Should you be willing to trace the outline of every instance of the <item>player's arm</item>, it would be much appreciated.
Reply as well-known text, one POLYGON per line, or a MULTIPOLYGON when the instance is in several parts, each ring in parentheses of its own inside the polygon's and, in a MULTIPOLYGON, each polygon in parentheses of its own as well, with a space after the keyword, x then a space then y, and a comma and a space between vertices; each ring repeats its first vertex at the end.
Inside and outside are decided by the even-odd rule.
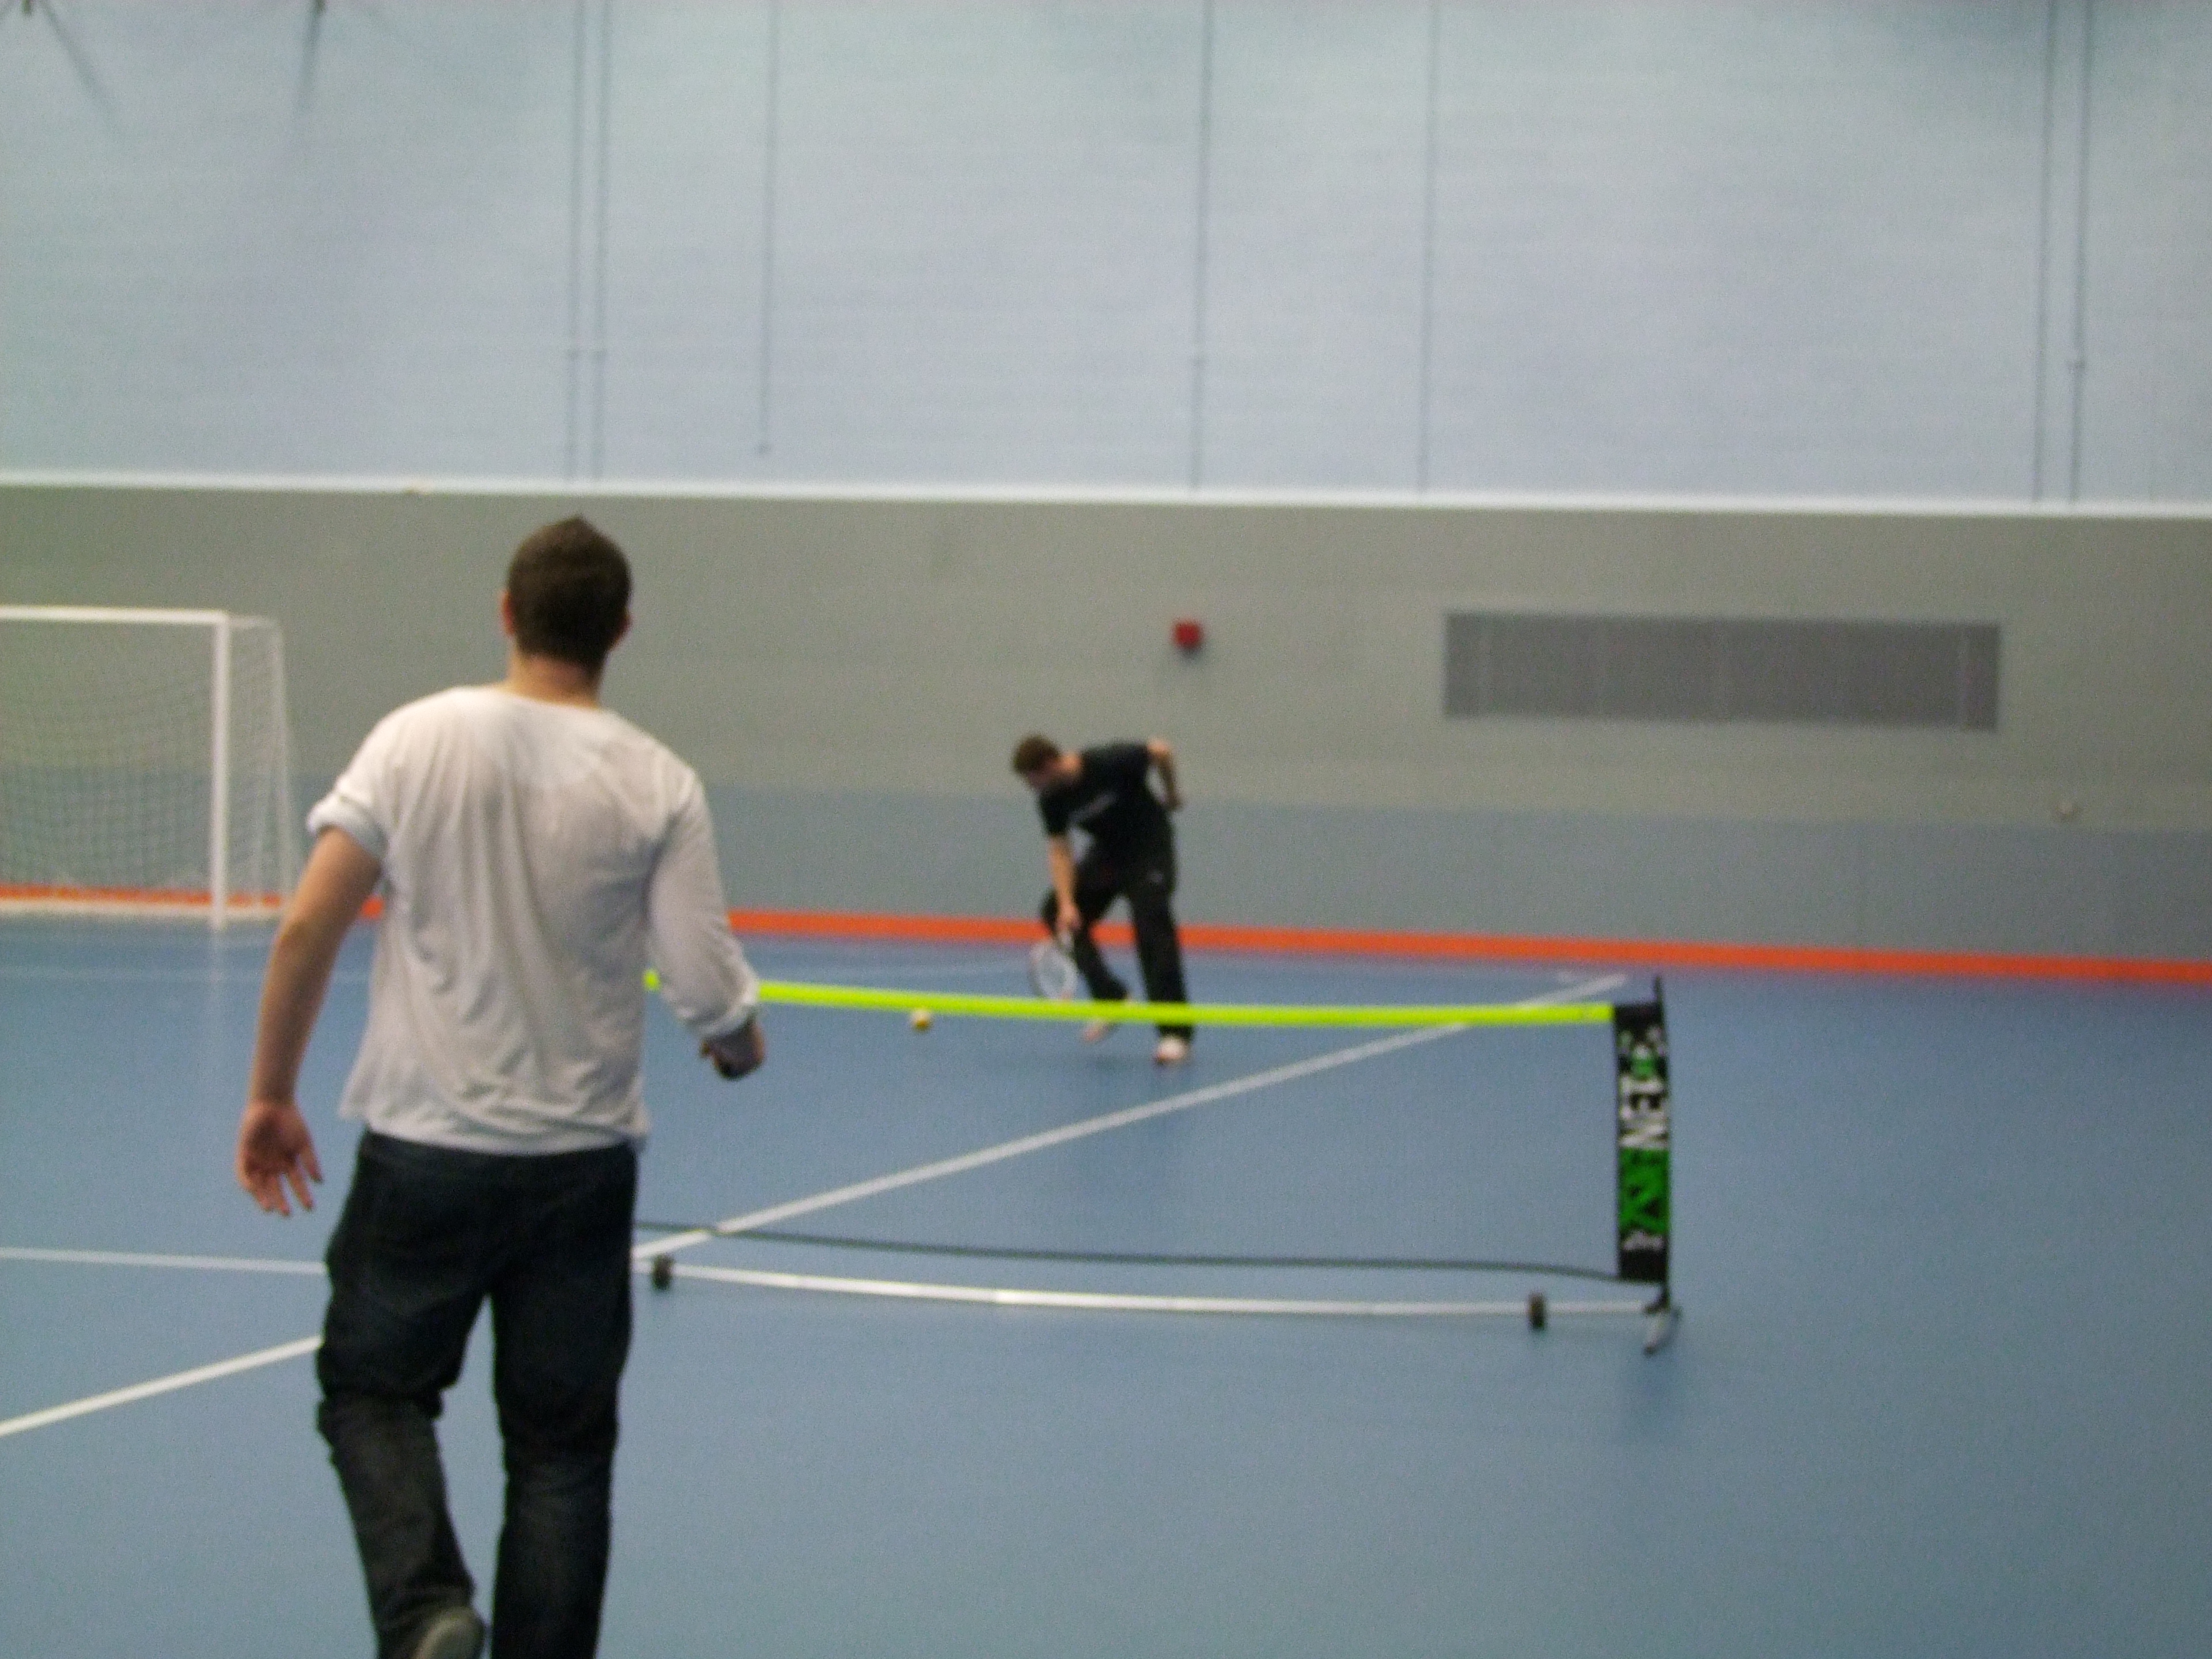
POLYGON ((1177 781, 1173 748, 1166 739, 1153 738, 1147 742, 1146 749, 1152 765, 1160 776, 1164 788, 1164 803, 1170 811, 1179 810, 1182 801, 1177 781))
POLYGON ((379 880, 380 862, 343 830, 327 828, 319 836, 276 932, 264 977, 246 1104, 240 1121, 235 1171, 240 1183, 264 1211, 289 1216, 287 1182, 304 1210, 313 1208, 309 1182, 323 1179, 311 1136, 295 1102, 296 1080, 343 939, 379 880))
POLYGON ((1080 917, 1075 901, 1075 861, 1066 834, 1048 836, 1046 843, 1048 870, 1057 911, 1056 932, 1065 939, 1079 926, 1080 917))
POLYGON ((689 792, 654 872, 647 895, 649 951, 669 1008, 701 1039, 700 1053, 723 1079, 738 1079, 758 1068, 765 1058, 764 1039, 758 1023, 759 982, 731 928, 717 861, 712 822, 702 792, 689 792))

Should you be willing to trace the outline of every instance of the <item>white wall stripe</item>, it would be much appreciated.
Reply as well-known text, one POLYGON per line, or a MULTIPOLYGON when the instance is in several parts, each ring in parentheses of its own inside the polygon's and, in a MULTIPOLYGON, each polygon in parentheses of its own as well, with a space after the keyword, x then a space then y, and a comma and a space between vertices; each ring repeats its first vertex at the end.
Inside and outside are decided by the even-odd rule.
POLYGON ((1470 510, 1593 511, 1620 513, 2046 520, 2209 520, 2212 508, 2204 503, 2112 496, 2034 502, 2007 497, 1925 495, 1873 496, 1612 491, 1434 489, 1207 485, 1200 489, 1151 485, 1012 485, 937 484, 860 480, 836 483, 708 482, 676 477, 601 481, 501 477, 270 474, 0 467, 0 488, 130 489, 301 495, 544 497, 619 500, 738 500, 781 501, 942 502, 965 504, 1159 505, 1246 507, 1348 507, 1438 514, 1470 510))

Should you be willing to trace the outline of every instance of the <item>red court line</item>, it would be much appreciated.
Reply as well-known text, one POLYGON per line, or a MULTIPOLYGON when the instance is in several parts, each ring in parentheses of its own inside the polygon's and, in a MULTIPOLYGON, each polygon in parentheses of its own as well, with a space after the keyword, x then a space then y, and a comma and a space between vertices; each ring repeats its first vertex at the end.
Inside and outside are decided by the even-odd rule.
MULTIPOLYGON (((2212 961, 1681 941, 1571 939, 1255 926, 1196 922, 1182 927, 1182 940, 1191 949, 1576 966, 1639 966, 1719 970, 1996 978, 2212 986, 2212 961)), ((732 926, 742 935, 906 942, 1026 945, 1040 936, 1034 919, 743 909, 731 911, 732 926)), ((70 890, 0 884, 0 901, 70 898, 140 904, 207 905, 206 894, 70 890)), ((1109 922, 1097 930, 1103 944, 1125 947, 1132 942, 1127 924, 1109 922)), ((380 915, 380 900, 372 896, 362 913, 366 921, 380 915)), ((255 903, 276 907, 276 896, 254 896, 255 903)))
MULTIPOLYGON (((1723 970, 2009 978, 2212 986, 2212 961, 1677 941, 1589 939, 1249 926, 1198 922, 1182 926, 1182 940, 1192 949, 1589 966, 1632 965, 1723 970)), ((730 919, 739 934, 925 943, 1027 944, 1039 937, 1037 922, 1025 919, 915 916, 774 910, 735 910, 730 919)), ((1130 941, 1127 924, 1108 923, 1097 930, 1103 943, 1121 946, 1130 941)))
MULTIPOLYGON (((50 884, 0 884, 0 902, 76 904, 122 908, 162 907, 207 908, 211 903, 211 894, 204 890, 61 886, 50 884)), ((282 908, 283 897, 281 894, 234 892, 228 896, 230 907, 264 908, 273 911, 282 908)))

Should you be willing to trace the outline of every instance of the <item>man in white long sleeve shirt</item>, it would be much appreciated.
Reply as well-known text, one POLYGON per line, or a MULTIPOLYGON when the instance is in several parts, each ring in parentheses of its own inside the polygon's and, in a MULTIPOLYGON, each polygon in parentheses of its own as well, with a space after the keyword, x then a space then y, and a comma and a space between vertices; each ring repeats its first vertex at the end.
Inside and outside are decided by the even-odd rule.
POLYGON ((318 1417, 354 1520, 381 1659, 475 1659, 485 1633, 447 1509, 434 1424, 481 1305, 489 1301, 507 1491, 491 1617, 502 1659, 586 1659, 596 1647, 607 1560, 618 1382, 627 1352, 636 1156, 648 1127, 638 1080, 646 968, 723 1077, 744 1076, 762 1062, 757 982, 729 929, 708 808, 696 774, 657 741, 598 703, 605 658, 629 628, 629 571, 615 544, 579 518, 537 531, 515 553, 500 610, 511 643, 507 679, 425 697, 386 717, 309 819, 315 845, 271 950, 236 1164, 240 1182, 266 1212, 309 1206, 321 1170, 294 1097, 298 1071, 343 936, 372 892, 382 892, 367 1027, 339 1110, 364 1125, 354 1182, 328 1252, 332 1293, 317 1366, 324 1396, 318 1417))

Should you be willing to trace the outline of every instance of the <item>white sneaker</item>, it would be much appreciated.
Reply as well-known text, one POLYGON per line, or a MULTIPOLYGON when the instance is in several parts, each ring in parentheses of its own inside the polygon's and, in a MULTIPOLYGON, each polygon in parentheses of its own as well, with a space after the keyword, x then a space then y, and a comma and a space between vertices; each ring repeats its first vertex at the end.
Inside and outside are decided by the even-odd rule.
POLYGON ((1181 1036, 1167 1035, 1159 1039, 1154 1053, 1155 1063, 1162 1066, 1178 1065, 1187 1060, 1189 1054, 1189 1044, 1188 1040, 1181 1036))

